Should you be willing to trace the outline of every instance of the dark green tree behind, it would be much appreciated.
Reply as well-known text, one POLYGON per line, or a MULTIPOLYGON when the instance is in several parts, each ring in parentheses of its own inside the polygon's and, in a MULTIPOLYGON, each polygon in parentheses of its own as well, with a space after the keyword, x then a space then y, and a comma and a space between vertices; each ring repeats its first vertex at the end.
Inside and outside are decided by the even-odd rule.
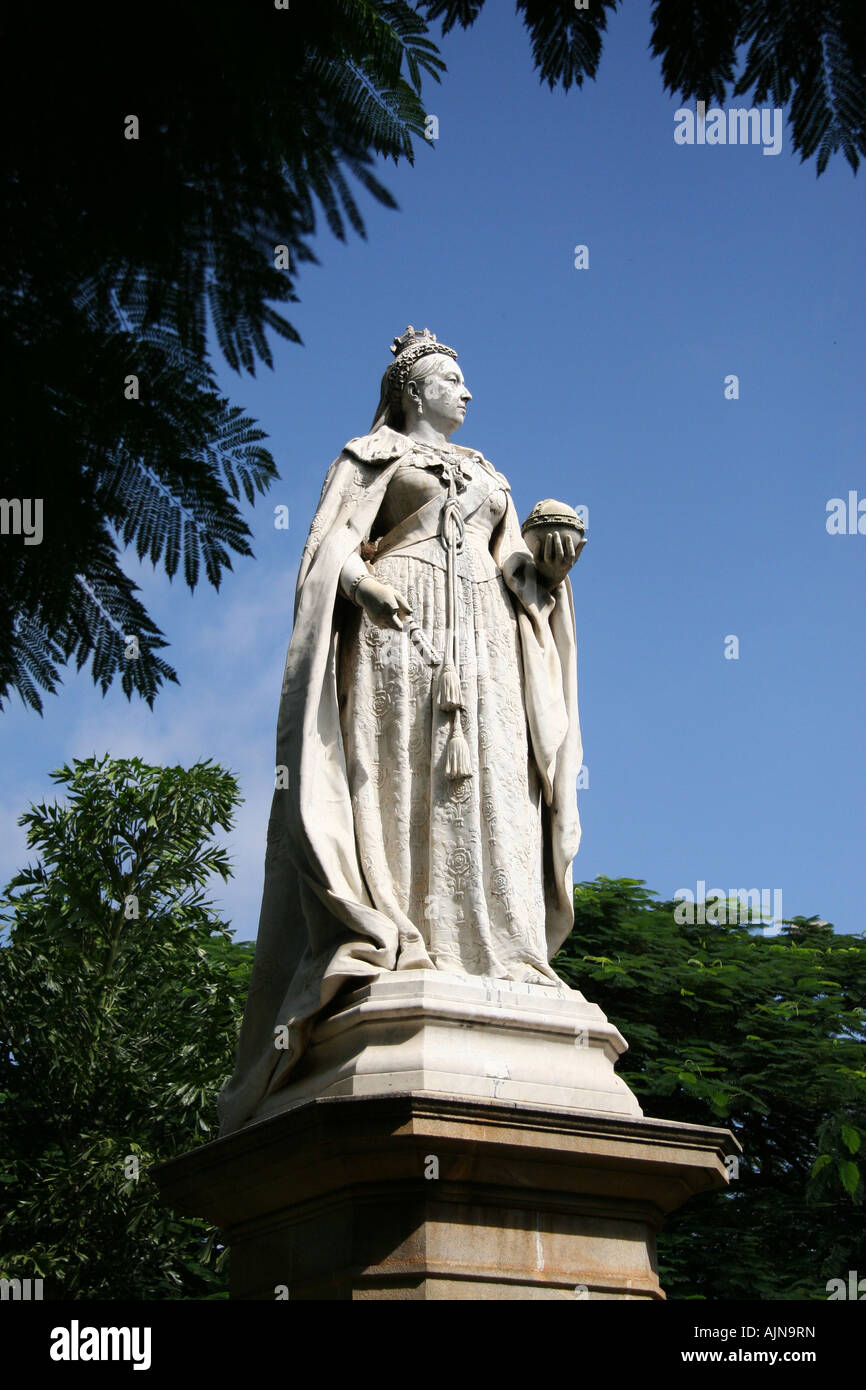
POLYGON ((3 21, 7 72, 1 99, 7 139, 2 157, 3 238, 0 247, 0 344, 3 350, 4 498, 44 499, 43 543, 26 547, 20 535, 0 537, 0 703, 14 689, 37 710, 67 661, 90 666, 103 692, 116 679, 151 703, 163 680, 177 678, 158 652, 166 643, 121 567, 125 545, 195 588, 201 571, 216 588, 234 556, 252 554, 239 503, 265 491, 277 474, 262 431, 217 391, 208 356, 208 323, 229 366, 252 372, 257 361, 272 365, 268 332, 299 342, 298 333, 276 306, 294 301, 298 266, 315 259, 310 243, 319 205, 333 234, 365 233, 350 179, 388 207, 395 203, 373 171, 375 156, 412 158, 412 136, 424 133, 419 74, 441 67, 422 20, 405 4, 352 0, 290 7, 215 0, 204 8, 162 3, 109 17, 73 6, 51 13, 18 6, 3 21), (139 653, 129 660, 127 636, 138 638, 139 653))
MULTIPOLYGON (((236 943, 201 894, 206 876, 229 871, 213 831, 228 829, 238 790, 231 775, 206 762, 188 770, 108 760, 79 762, 54 774, 67 803, 34 807, 24 817, 38 861, 15 878, 2 899, 7 936, 0 957, 0 1277, 44 1277, 47 1296, 67 1298, 191 1298, 225 1296, 225 1269, 215 1267, 216 1234, 202 1221, 179 1219, 163 1207, 149 1175, 154 1165, 215 1134, 215 1099, 230 1070, 251 967, 252 945, 236 943)), ((556 959, 557 971, 601 1006, 631 1044, 619 1069, 651 1116, 732 1127, 746 1152, 729 1191, 695 1198, 670 1218, 660 1240, 661 1277, 669 1298, 824 1299, 827 1281, 862 1267, 863 1204, 862 1147, 866 1129, 865 1057, 866 939, 839 935, 816 919, 794 919, 782 936, 766 938, 747 925, 679 925, 671 903, 661 903, 637 881, 600 879, 576 888, 576 930, 556 959)))
POLYGON ((638 881, 601 879, 577 887, 575 931, 555 960, 556 970, 600 1007, 624 1034, 631 1048, 617 1068, 649 1115, 693 1123, 718 1123, 732 1129, 744 1150, 738 1175, 727 1191, 693 1198, 668 1221, 660 1239, 661 1282, 669 1297, 727 1299, 826 1299, 826 1283, 863 1264, 864 1176, 861 1165, 866 1121, 866 937, 836 934, 829 924, 797 917, 774 937, 722 913, 722 924, 686 925, 675 921, 676 903, 659 901, 638 881))
POLYGON ((213 1260, 215 1235, 204 1222, 182 1219, 164 1209, 150 1175, 154 1164, 198 1144, 213 1133, 216 1096, 229 1073, 251 965, 252 947, 235 944, 202 891, 210 875, 228 876, 229 859, 212 834, 229 830, 239 793, 232 775, 207 761, 186 769, 107 759, 79 761, 52 774, 66 795, 65 803, 34 806, 21 818, 38 859, 8 885, 0 905, 7 934, 0 956, 0 1277, 43 1277, 46 1297, 68 1299, 207 1297, 224 1286, 213 1260))

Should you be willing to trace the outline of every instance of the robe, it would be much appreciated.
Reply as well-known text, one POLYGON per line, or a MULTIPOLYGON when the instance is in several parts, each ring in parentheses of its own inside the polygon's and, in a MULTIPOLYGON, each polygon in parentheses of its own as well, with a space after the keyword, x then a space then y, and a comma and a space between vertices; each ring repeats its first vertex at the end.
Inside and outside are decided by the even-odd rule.
MULTIPOLYGON (((221 1133, 229 1133, 253 1119, 261 1100, 286 1082, 306 1048, 315 1020, 349 980, 360 984, 384 971, 430 967, 425 954, 401 953, 397 922, 373 903, 360 860, 340 709, 341 636, 353 612, 339 585, 343 565, 370 537, 390 480, 414 448, 410 438, 386 427, 349 442, 328 471, 299 567, 292 633, 284 673, 277 728, 277 782, 269 824, 264 888, 255 959, 234 1074, 219 1098, 221 1133)), ((575 618, 569 578, 549 590, 536 573, 505 479, 478 452, 451 445, 454 452, 472 459, 505 487, 506 509, 490 540, 490 553, 512 597, 519 638, 520 673, 529 747, 542 793, 544 923, 548 960, 559 949, 573 926, 572 862, 581 838, 575 788, 582 755, 577 703, 575 618)))

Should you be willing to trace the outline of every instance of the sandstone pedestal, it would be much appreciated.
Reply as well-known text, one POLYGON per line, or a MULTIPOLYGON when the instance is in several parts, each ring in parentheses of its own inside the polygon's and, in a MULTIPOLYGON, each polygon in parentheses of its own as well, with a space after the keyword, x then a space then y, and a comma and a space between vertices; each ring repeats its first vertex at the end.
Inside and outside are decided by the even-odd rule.
POLYGON ((655 1264, 655 1235, 664 1217, 693 1194, 726 1184, 725 1156, 739 1148, 728 1131, 646 1118, 613 1065, 627 1045, 600 1010, 573 991, 420 972, 395 972, 338 999, 316 1029, 302 1066, 265 1102, 252 1125, 161 1167, 158 1179, 165 1198, 175 1210, 211 1219, 231 1246, 231 1296, 244 1299, 662 1299, 655 1264))

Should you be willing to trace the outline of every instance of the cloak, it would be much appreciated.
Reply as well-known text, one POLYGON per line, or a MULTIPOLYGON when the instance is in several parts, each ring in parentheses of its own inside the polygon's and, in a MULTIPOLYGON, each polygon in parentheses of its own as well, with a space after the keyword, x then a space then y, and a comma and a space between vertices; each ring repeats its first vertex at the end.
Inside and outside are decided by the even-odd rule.
MULTIPOLYGON (((338 704, 339 634, 350 608, 338 584, 344 563, 370 536, 390 479, 413 445, 408 437, 386 427, 350 441, 329 469, 299 567, 294 607, 294 625, 286 660, 277 726, 277 782, 269 824, 264 886, 254 966, 233 1076, 218 1100, 223 1135, 251 1120, 264 1097, 284 1084, 304 1051, 316 1018, 346 980, 362 981, 380 973, 418 964, 399 956, 397 926, 371 902, 358 857, 338 704)), ((573 925, 572 862, 581 839, 575 788, 582 755, 577 703, 575 617, 570 579, 549 590, 538 576, 523 538, 507 481, 477 451, 451 446, 479 461, 506 488, 506 512, 491 537, 491 552, 514 599, 520 642, 524 695, 530 745, 543 788, 544 886, 548 959, 561 947, 573 925)))

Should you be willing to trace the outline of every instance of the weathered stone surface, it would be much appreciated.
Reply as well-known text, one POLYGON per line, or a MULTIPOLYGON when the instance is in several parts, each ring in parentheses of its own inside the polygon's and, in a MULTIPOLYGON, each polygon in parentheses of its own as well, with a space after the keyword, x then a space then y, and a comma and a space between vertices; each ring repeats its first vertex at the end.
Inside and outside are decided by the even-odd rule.
POLYGON ((322 1098, 262 1121, 162 1166, 157 1176, 165 1199, 178 1211, 204 1216, 221 1227, 231 1247, 232 1296, 241 1299, 629 1299, 661 1299, 655 1261, 655 1236, 663 1218, 693 1194, 726 1184, 725 1155, 738 1149, 728 1131, 637 1117, 547 1109, 509 1102, 396 1094, 322 1098))

